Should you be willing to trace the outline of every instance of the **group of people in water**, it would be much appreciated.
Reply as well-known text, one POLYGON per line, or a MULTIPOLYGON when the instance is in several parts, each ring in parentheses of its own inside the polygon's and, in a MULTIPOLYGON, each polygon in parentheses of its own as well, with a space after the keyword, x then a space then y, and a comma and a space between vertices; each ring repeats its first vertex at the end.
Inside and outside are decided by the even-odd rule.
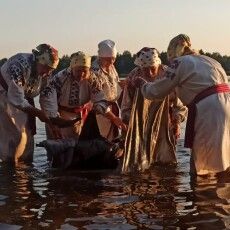
POLYGON ((230 165, 230 90, 226 74, 220 63, 209 57, 201 55, 192 48, 190 39, 187 35, 179 34, 170 41, 167 51, 169 66, 162 65, 157 48, 143 47, 136 55, 135 62, 136 68, 129 73, 121 87, 119 77, 114 65, 117 53, 116 46, 112 40, 101 41, 98 45, 98 58, 92 62, 90 56, 81 51, 72 54, 70 58, 70 66, 52 75, 59 62, 58 51, 48 44, 42 44, 30 53, 20 53, 10 58, 1 66, 0 77, 0 159, 7 162, 32 161, 34 148, 34 136, 36 132, 36 116, 45 123, 47 139, 38 145, 46 148, 48 157, 54 167, 93 168, 116 168, 121 161, 121 171, 130 172, 135 170, 143 171, 157 164, 165 165, 177 163, 176 150, 177 140, 180 135, 180 124, 187 118, 185 137, 185 147, 191 148, 191 172, 199 175, 222 172, 229 169, 230 165), (35 107, 33 98, 40 94, 40 100, 41 110, 35 107))

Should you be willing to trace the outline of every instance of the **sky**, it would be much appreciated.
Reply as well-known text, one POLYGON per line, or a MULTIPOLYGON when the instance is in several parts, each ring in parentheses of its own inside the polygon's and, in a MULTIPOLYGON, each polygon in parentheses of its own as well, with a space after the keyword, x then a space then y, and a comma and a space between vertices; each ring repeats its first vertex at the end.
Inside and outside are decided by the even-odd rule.
POLYGON ((92 55, 97 55, 97 44, 101 41, 107 39, 115 40, 119 54, 128 49, 131 53, 135 53, 143 47, 147 46, 157 48, 160 52, 166 51, 169 41, 175 36, 181 33, 186 33, 190 38, 194 49, 202 49, 206 52, 218 52, 222 55, 230 55, 230 0, 123 0, 14 0, 0 0, 0 58, 7 58, 19 52, 29 52, 39 44, 44 43, 50 44, 59 50, 60 56, 69 55, 80 50, 92 55))

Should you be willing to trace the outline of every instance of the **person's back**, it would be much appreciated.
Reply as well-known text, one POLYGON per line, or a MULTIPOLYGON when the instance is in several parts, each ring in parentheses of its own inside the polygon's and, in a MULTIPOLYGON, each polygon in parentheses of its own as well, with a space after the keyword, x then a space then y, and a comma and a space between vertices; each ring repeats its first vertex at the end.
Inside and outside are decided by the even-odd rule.
POLYGON ((57 168, 83 170, 115 169, 118 165, 118 157, 119 151, 122 151, 123 145, 123 141, 121 138, 116 140, 115 139, 113 143, 108 141, 100 135, 96 120, 95 114, 94 112, 90 112, 86 119, 86 121, 83 126, 82 131, 78 140, 72 138, 64 139, 57 139, 59 140, 49 139, 41 142, 36 146, 43 147, 47 150, 48 161, 52 162, 51 163, 52 167, 57 168))
POLYGON ((228 83, 227 76, 225 72, 220 63, 213 59, 207 56, 193 54, 195 55, 186 55, 175 59, 172 65, 168 70, 170 75, 171 68, 176 67, 173 71, 178 79, 178 84, 176 89, 178 96, 184 104, 188 105, 193 100, 196 95, 205 89, 213 85, 224 83, 228 83))
POLYGON ((219 63, 211 58, 197 54, 191 47, 190 39, 187 35, 181 34, 171 40, 168 47, 167 54, 168 58, 171 63, 165 73, 165 77, 160 80, 153 83, 147 83, 141 78, 137 79, 135 84, 139 86, 144 96, 149 99, 161 99, 174 89, 177 90, 178 96, 181 100, 188 108, 188 116, 185 135, 185 147, 192 148, 192 156, 191 160, 195 163, 191 166, 197 174, 215 173, 224 171, 230 167, 230 156, 229 152, 230 146, 229 136, 230 130, 230 90, 225 72, 219 63))
POLYGON ((36 132, 36 126, 35 117, 37 117, 44 122, 50 122, 48 117, 39 109, 34 106, 33 98, 40 93, 42 78, 50 74, 57 66, 59 61, 58 56, 58 51, 49 45, 47 44, 41 44, 35 48, 31 53, 18 53, 7 60, 0 69, 0 121, 1 125, 0 138, 0 158, 4 161, 16 162, 20 159, 26 161, 32 161, 33 155, 33 136, 36 132))
POLYGON ((73 120, 77 118, 82 118, 81 121, 79 119, 69 127, 58 127, 54 125, 46 126, 46 133, 48 138, 74 138, 78 139, 82 126, 90 108, 88 92, 87 91, 88 87, 87 80, 90 74, 89 70, 91 65, 91 57, 81 51, 79 51, 71 55, 71 60, 70 65, 67 69, 62 70, 53 76, 41 93, 40 103, 41 107, 49 117, 55 118, 56 117, 60 117, 64 119, 73 120))

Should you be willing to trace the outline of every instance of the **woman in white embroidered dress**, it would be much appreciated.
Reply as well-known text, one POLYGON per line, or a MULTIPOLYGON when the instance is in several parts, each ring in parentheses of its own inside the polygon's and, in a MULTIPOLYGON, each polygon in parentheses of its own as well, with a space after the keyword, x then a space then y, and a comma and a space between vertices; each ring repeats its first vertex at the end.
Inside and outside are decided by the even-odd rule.
POLYGON ((35 122, 32 117, 37 117, 44 122, 50 122, 49 119, 42 110, 35 108, 33 104, 33 98, 39 94, 40 92, 42 82, 42 78, 48 75, 57 67, 59 59, 57 50, 46 44, 42 44, 37 47, 37 50, 33 50, 32 54, 28 53, 20 53, 13 56, 1 67, 0 76, 0 153, 0 160, 16 162, 19 160, 32 161, 34 148, 33 137, 36 131, 35 122))
POLYGON ((171 93, 170 96, 166 96, 163 100, 149 100, 144 98, 139 89, 134 88, 133 83, 137 77, 141 77, 148 82, 152 82, 162 78, 166 66, 162 65, 159 56, 159 52, 154 48, 143 47, 136 55, 135 64, 138 66, 127 76, 121 107, 122 120, 128 125, 128 128, 125 145, 125 149, 122 172, 137 170, 143 171, 155 163, 167 164, 172 163, 176 163, 176 143, 177 139, 180 134, 180 123, 184 120, 187 113, 187 109, 176 96, 175 92, 171 93))
POLYGON ((187 35, 180 34, 171 40, 169 44, 167 53, 171 64, 165 71, 165 77, 153 83, 147 83, 141 78, 137 79, 135 83, 140 86, 144 96, 149 99, 159 99, 163 98, 175 88, 178 96, 185 105, 189 108, 185 140, 186 147, 192 148, 191 168, 199 175, 224 171, 230 167, 230 156, 229 152, 230 148, 230 91, 226 74, 220 63, 209 57, 197 54, 191 49, 191 42, 187 35))
POLYGON ((121 92, 121 90, 118 85, 119 79, 117 72, 114 66, 114 64, 117 53, 116 47, 114 42, 110 40, 104 40, 98 44, 98 57, 92 65, 92 70, 94 74, 90 79, 91 99, 94 105, 94 110, 96 111, 97 115, 96 115, 99 128, 101 135, 109 140, 112 140, 119 135, 118 128, 125 130, 127 129, 126 125, 122 121, 119 116, 120 111, 117 102, 121 92))
POLYGON ((60 128, 54 125, 47 125, 47 137, 50 139, 56 139, 60 138, 64 139, 69 138, 78 139, 81 129, 88 112, 89 108, 89 104, 86 105, 90 98, 89 97, 87 78, 89 77, 90 71, 89 71, 91 64, 91 57, 80 51, 79 52, 72 54, 70 58, 70 66, 54 75, 41 93, 40 101, 41 107, 45 112, 48 116, 53 118, 60 117, 66 120, 73 120, 77 118, 82 119, 75 122, 70 127, 66 127, 60 128))

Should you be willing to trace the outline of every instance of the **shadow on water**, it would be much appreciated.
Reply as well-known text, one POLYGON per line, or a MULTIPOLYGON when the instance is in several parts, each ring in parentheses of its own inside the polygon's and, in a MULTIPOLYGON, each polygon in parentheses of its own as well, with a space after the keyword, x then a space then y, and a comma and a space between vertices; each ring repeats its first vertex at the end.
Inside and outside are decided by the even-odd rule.
MULTIPOLYGON (((50 169, 46 159, 46 154, 42 148, 36 148, 33 166, 21 164, 16 167, 0 164, 0 229, 89 229, 123 229, 127 230, 134 229, 230 229, 230 179, 229 175, 202 177, 191 177, 189 165, 190 155, 188 150, 182 147, 183 140, 179 140, 177 155, 178 161, 177 167, 156 167, 142 174, 122 175, 116 172, 103 171, 99 172, 86 172, 66 171, 50 169)), ((44 128, 40 124, 36 138, 37 143, 45 138, 44 128)))

